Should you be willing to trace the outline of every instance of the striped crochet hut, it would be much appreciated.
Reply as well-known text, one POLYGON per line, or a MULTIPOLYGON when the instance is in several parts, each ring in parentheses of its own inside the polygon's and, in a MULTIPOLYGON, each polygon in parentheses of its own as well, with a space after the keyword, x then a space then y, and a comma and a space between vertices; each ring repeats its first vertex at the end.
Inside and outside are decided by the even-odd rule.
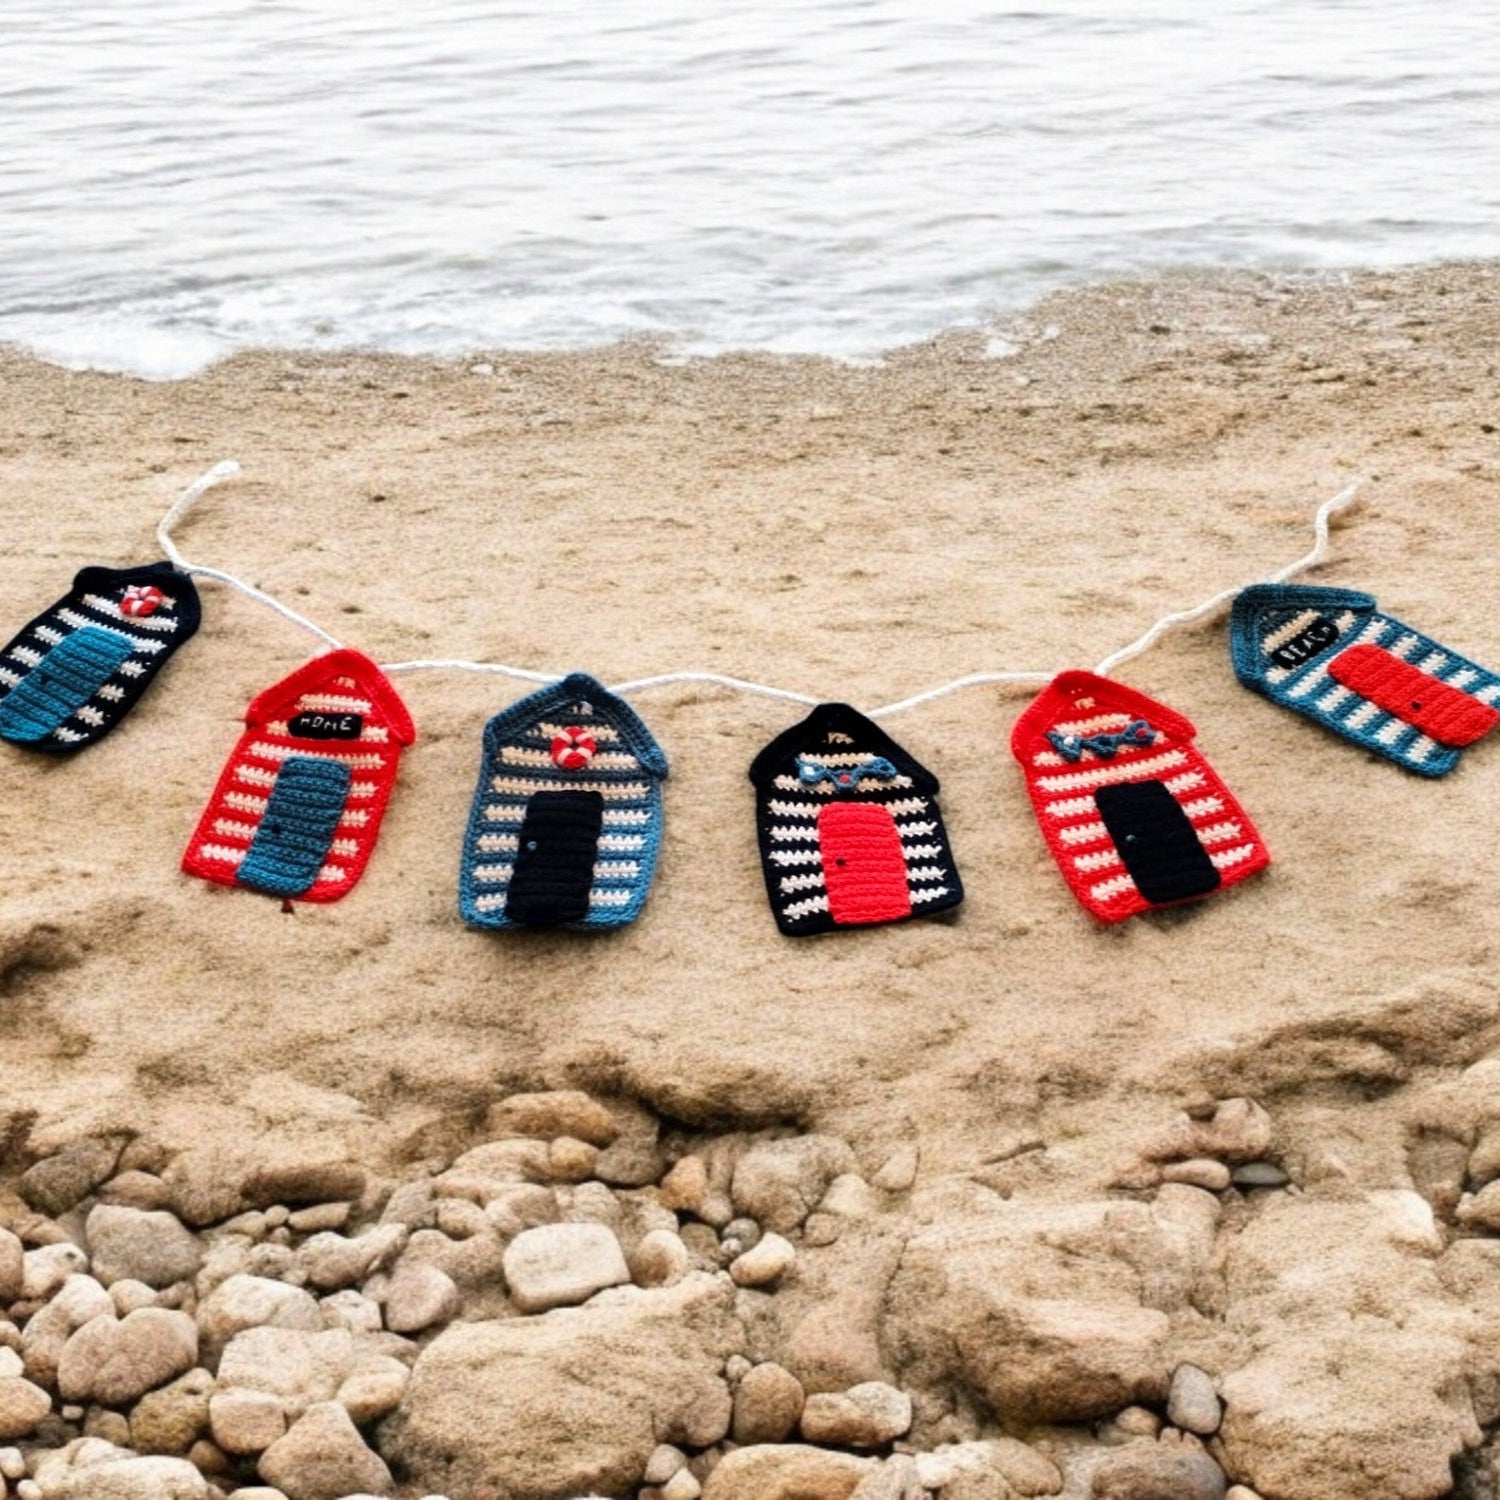
POLYGON ((1440 777, 1457 765, 1463 750, 1500 724, 1500 678, 1379 610, 1372 595, 1350 590, 1293 585, 1257 585, 1243 591, 1234 603, 1231 620, 1231 650, 1236 674, 1243 684, 1375 753, 1423 776, 1440 777))
POLYGON ((808 935, 837 928, 893 922, 954 908, 963 900, 963 888, 937 804, 938 779, 865 716, 845 704, 824 704, 769 743, 752 764, 749 775, 756 789, 759 842, 769 899, 780 930, 788 936, 808 935))
POLYGON ((316 903, 336 900, 355 886, 370 858, 396 778, 401 751, 415 740, 415 727, 395 689, 373 661, 354 650, 340 649, 314 659, 254 699, 246 712, 247 727, 226 764, 185 855, 182 869, 207 880, 316 903))
POLYGON ((1112 923, 1144 911, 1208 895, 1262 870, 1271 861, 1267 848, 1243 809, 1193 743, 1197 731, 1188 719, 1134 690, 1089 672, 1071 671, 1059 675, 1024 712, 1012 732, 1012 751, 1022 767, 1044 838, 1075 897, 1098 919, 1112 923))
POLYGON ((639 915, 652 884, 663 827, 662 782, 668 774, 667 758, 635 711, 590 676, 576 673, 515 703, 491 719, 485 729, 480 774, 465 841, 460 876, 460 910, 466 922, 481 928, 566 927, 595 932, 627 925, 639 915))
POLYGON ((129 568, 86 567, 77 574, 69 593, 30 622, 0 653, 0 738, 52 753, 69 753, 95 743, 124 718, 171 656, 198 630, 201 604, 191 579, 166 562, 129 568))

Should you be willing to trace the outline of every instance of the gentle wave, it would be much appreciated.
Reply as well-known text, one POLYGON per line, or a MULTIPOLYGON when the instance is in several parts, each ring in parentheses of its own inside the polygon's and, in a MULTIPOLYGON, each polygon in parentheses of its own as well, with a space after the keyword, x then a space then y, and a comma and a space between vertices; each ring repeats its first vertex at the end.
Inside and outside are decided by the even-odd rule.
POLYGON ((456 0, 154 0, 140 8, 109 1, 0 0, 0 336, 63 363, 173 378, 238 347, 351 348, 454 354, 487 347, 579 348, 644 333, 691 353, 733 348, 864 356, 956 326, 985 326, 1061 284, 1175 266, 1333 268, 1500 255, 1500 5, 1400 0, 1059 0, 1018 8, 972 0, 751 0, 731 10, 678 0, 512 4, 456 0))

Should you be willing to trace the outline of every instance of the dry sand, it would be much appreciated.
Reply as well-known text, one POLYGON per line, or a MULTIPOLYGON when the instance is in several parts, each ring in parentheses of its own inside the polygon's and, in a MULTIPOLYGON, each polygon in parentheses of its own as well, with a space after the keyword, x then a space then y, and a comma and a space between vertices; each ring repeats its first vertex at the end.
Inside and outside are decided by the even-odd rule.
MULTIPOLYGON (((449 671, 400 681, 419 728, 369 873, 343 903, 285 913, 276 901, 182 877, 177 862, 251 695, 306 659, 313 642, 251 602, 205 580, 205 626, 118 733, 76 759, 56 762, 6 750, 0 794, 0 1106, 11 1170, 88 1132, 147 1133, 171 1149, 314 1134, 385 1170, 462 1141, 501 1091, 567 1085, 634 1099, 695 1128, 791 1123, 841 1133, 873 1168, 903 1141, 919 1144, 923 1187, 979 1179, 1028 1203, 1095 1200, 1181 1107, 1248 1094, 1273 1113, 1279 1155, 1305 1193, 1332 1201, 1412 1185, 1408 1147, 1421 1110, 1496 1047, 1496 747, 1481 744, 1446 781, 1410 777, 1248 693, 1232 678, 1223 621, 1176 634, 1119 675, 1195 719, 1202 746, 1259 824, 1276 859, 1270 871, 1199 907, 1101 929, 1075 906, 1042 846, 1007 742, 1028 692, 977 688, 889 720, 892 733, 934 770, 969 896, 956 918, 798 941, 779 938, 764 898, 746 768, 756 749, 799 714, 794 705, 679 685, 636 699, 672 762, 663 863, 643 920, 615 936, 487 935, 465 929, 455 905, 458 853, 484 721, 525 686, 449 671), (985 1166, 1019 1140, 1046 1143, 999 1170, 985 1166)), ((0 583, 15 627, 59 594, 81 564, 151 560, 154 523, 182 485, 225 456, 245 473, 207 498, 177 538, 187 557, 251 578, 381 661, 451 655, 593 674, 608 682, 696 666, 874 707, 969 671, 1090 666, 1165 611, 1274 570, 1308 548, 1312 510, 1353 476, 1368 482, 1318 579, 1355 587, 1479 661, 1498 663, 1500 270, 1465 267, 1314 282, 1237 277, 1116 285, 1060 295, 1017 323, 1012 356, 993 359, 968 335, 892 355, 882 368, 743 356, 676 364, 647 346, 576 355, 478 355, 457 365, 375 356, 243 355, 178 385, 66 371, 1 354, 0 583)), ((1353 1209, 1328 1254, 1356 1264, 1367 1230, 1353 1209)))

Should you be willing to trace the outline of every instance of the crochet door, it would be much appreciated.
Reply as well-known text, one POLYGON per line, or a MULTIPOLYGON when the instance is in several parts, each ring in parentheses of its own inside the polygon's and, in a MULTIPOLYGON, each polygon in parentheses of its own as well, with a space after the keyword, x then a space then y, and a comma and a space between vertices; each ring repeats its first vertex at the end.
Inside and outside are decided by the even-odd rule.
POLYGON ((589 675, 574 674, 508 707, 486 725, 479 779, 465 840, 460 878, 460 908, 465 921, 480 928, 565 927, 593 931, 622 927, 640 914, 653 880, 663 824, 661 781, 668 775, 667 757, 633 709, 589 675))
POLYGON ((98 741, 125 717, 172 655, 198 630, 201 601, 190 578, 165 562, 130 568, 85 567, 76 575, 70 592, 26 625, 0 652, 0 738, 50 753, 74 752, 98 741))
POLYGON ((312 661, 254 699, 246 712, 247 729, 227 762, 184 856, 183 870, 204 879, 309 902, 330 902, 346 894, 357 883, 371 856, 394 784, 401 751, 415 740, 415 726, 390 681, 374 662, 357 651, 342 648, 312 661))
POLYGON ((749 775, 756 788, 758 834, 769 899, 781 932, 797 937, 838 928, 894 922, 955 907, 963 900, 963 890, 937 803, 938 779, 865 716, 845 704, 824 704, 772 741, 753 762, 749 775))
POLYGON ((1402 767, 1428 777, 1441 777, 1457 764, 1464 749, 1500 724, 1500 677, 1378 610, 1374 596, 1352 590, 1294 585, 1257 585, 1240 592, 1231 616, 1231 649, 1235 672, 1241 683, 1402 767))
POLYGON ((1100 921, 1115 922, 1144 911, 1207 896, 1264 869, 1271 859, 1262 839, 1238 802, 1193 743, 1197 731, 1188 719, 1140 693, 1092 673, 1071 670, 1058 676, 1021 715, 1012 734, 1012 752, 1023 768, 1032 802, 1047 845, 1076 898, 1100 921))

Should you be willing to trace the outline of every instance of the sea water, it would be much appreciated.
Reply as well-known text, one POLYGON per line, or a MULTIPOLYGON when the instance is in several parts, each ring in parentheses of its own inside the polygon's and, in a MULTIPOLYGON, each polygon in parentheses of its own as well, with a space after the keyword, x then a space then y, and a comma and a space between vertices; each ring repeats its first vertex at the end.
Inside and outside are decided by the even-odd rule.
POLYGON ((1500 0, 1038 0, 1019 6, 984 0, 238 0, 0 0, 0 337, 68 364, 178 377, 237 347, 368 348, 453 354, 483 347, 577 348, 644 333, 681 352, 741 348, 864 356, 953 327, 985 327, 1058 285, 1176 266, 1332 269, 1500 255, 1500 0))

